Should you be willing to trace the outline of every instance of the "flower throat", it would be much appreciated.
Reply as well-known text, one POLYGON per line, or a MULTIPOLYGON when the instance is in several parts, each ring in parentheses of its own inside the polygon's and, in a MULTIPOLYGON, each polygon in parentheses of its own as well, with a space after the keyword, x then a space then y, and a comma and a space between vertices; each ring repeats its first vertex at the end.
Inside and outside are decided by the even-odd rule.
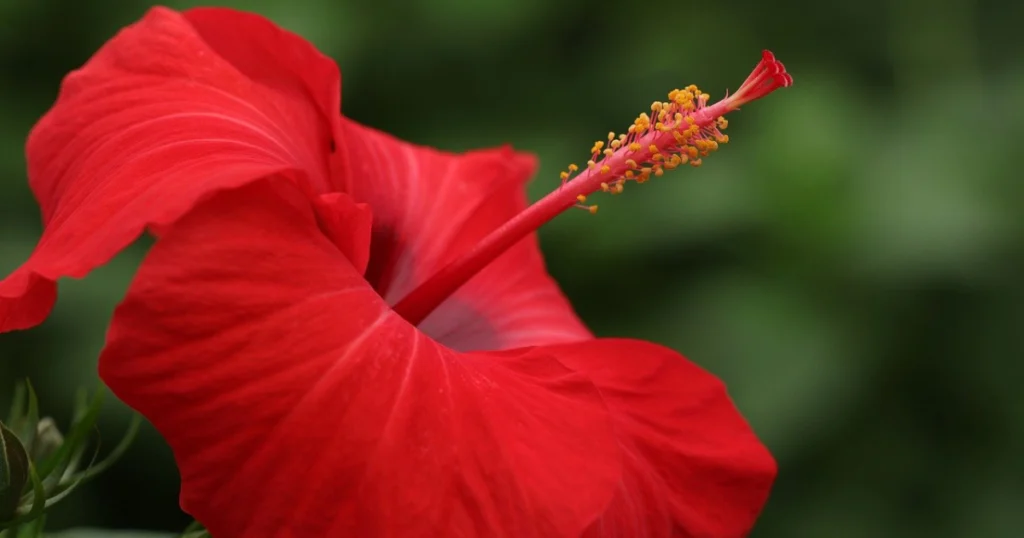
POLYGON ((591 158, 582 171, 575 163, 561 173, 562 185, 490 233, 470 250, 445 266, 395 304, 394 310, 411 323, 418 324, 446 299, 491 262, 530 233, 569 208, 578 207, 596 213, 598 205, 587 205, 588 196, 599 191, 614 194, 622 193, 627 182, 644 183, 682 165, 700 167, 702 159, 730 140, 722 131, 729 125, 724 115, 738 109, 742 105, 765 96, 779 88, 791 86, 793 79, 770 51, 764 50, 761 60, 736 92, 713 104, 708 104, 710 96, 693 85, 669 92, 667 101, 656 101, 651 106, 651 114, 641 113, 624 134, 609 133, 606 141, 596 141, 591 149, 591 158))

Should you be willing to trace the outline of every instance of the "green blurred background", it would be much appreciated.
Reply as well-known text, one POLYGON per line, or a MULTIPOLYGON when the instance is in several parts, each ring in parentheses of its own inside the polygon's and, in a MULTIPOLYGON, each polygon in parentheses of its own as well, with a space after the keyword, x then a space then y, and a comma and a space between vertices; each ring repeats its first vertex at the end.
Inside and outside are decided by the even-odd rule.
MULTIPOLYGON (((508 142, 541 155, 542 169, 531 190, 535 198, 558 185, 558 172, 570 162, 585 161, 592 141, 623 127, 671 88, 695 82, 717 97, 740 83, 766 47, 776 52, 796 79, 795 85, 730 117, 731 142, 696 170, 687 168, 600 202, 601 213, 570 212, 543 229, 541 237, 551 270, 597 334, 646 338, 674 347, 726 380, 735 400, 781 463, 780 477, 754 538, 940 537, 1013 538, 1024 536, 1024 399, 1017 392, 1024 382, 1024 184, 1017 175, 1024 131, 1024 2, 966 0, 945 5, 924 0, 896 0, 886 4, 800 0, 683 3, 654 0, 637 4, 575 0, 333 0, 293 2, 267 0, 227 4, 259 12, 306 37, 339 62, 343 73, 343 110, 351 117, 416 142, 457 150, 508 142)), ((149 4, 134 0, 99 2, 0 0, 0 277, 27 258, 40 232, 39 215, 25 181, 23 145, 27 131, 54 100, 62 75, 79 65, 120 27, 140 17, 149 4)), ((84 280, 63 282, 56 312, 40 329, 0 336, 0 388, 25 375, 35 381, 46 411, 66 420, 75 387, 96 382, 95 365, 107 322, 144 251, 142 244, 84 280)), ((78 525, 179 530, 189 521, 177 508, 177 478, 169 450, 150 427, 117 468, 76 494, 52 514, 52 529, 78 525)), ((102 428, 112 444, 126 425, 127 410, 110 405, 102 428)))

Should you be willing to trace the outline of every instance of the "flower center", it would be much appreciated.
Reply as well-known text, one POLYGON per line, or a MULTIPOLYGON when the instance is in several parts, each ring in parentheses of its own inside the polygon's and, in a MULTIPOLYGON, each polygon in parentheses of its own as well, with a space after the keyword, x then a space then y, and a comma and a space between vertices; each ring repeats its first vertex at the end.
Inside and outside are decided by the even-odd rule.
POLYGON ((624 134, 608 133, 607 142, 597 141, 591 149, 592 156, 584 170, 572 163, 561 175, 562 186, 518 214, 488 235, 472 249, 444 267, 398 302, 393 309, 411 323, 418 324, 446 299, 491 262, 527 235, 569 208, 580 207, 596 213, 597 205, 585 205, 588 196, 598 191, 620 194, 628 181, 643 183, 681 165, 701 166, 702 159, 729 141, 722 131, 729 125, 723 114, 739 109, 741 105, 765 96, 778 88, 791 86, 793 79, 767 49, 754 70, 735 93, 709 106, 709 96, 693 85, 669 92, 667 101, 655 101, 651 107, 651 114, 641 113, 624 134))

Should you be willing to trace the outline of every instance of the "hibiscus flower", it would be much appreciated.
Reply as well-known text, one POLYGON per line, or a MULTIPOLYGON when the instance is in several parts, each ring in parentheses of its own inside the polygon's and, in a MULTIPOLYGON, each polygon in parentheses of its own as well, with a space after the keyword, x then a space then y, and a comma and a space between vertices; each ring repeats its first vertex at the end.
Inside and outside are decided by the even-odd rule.
POLYGON ((637 340, 593 338, 545 270, 533 230, 599 191, 620 192, 627 181, 643 182, 687 162, 693 166, 725 141, 723 114, 792 81, 767 51, 749 79, 730 97, 713 105, 695 86, 675 91, 636 120, 626 133, 595 144, 590 164, 570 167, 550 196, 527 208, 523 185, 536 168, 534 159, 506 148, 455 155, 403 142, 340 116, 340 76, 336 65, 307 42, 258 16, 224 9, 198 9, 180 13, 157 7, 102 47, 84 66, 66 77, 56 104, 33 129, 27 145, 30 184, 41 209, 45 230, 31 258, 0 284, 0 331, 37 326, 52 309, 59 277, 84 277, 148 230, 157 238, 112 320, 99 368, 102 378, 122 400, 145 415, 169 442, 181 472, 181 507, 207 526, 214 538, 323 536, 380 538, 740 537, 750 529, 769 493, 776 463, 734 407, 720 381, 669 349, 637 340))

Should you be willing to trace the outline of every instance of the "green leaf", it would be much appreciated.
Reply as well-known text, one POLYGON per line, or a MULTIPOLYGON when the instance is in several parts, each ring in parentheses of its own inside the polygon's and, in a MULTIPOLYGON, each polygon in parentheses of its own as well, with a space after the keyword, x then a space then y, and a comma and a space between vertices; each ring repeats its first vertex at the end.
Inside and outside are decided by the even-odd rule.
POLYGON ((138 414, 133 414, 131 421, 127 430, 121 440, 104 460, 90 466, 73 478, 76 480, 81 481, 89 480, 108 469, 122 457, 136 437, 142 422, 142 417, 138 414))
POLYGON ((183 532, 178 538, 211 538, 209 534, 205 529, 202 524, 194 520, 183 532))
POLYGON ((25 384, 28 395, 28 411, 25 418, 24 433, 18 436, 25 446, 32 446, 38 433, 38 425, 40 420, 39 413, 38 398, 30 381, 26 379, 25 384))
MULTIPOLYGON (((48 508, 59 502, 77 488, 84 480, 80 477, 73 477, 66 479, 63 477, 54 475, 49 478, 56 478, 57 482, 56 486, 47 488, 47 493, 48 497, 44 508, 48 508)), ((94 452, 92 461, 90 461, 90 467, 98 455, 99 450, 98 446, 94 452)), ((46 485, 44 480, 44 486, 46 485)))
POLYGON ((18 526, 15 536, 17 538, 41 538, 43 535, 43 531, 46 519, 45 515, 26 524, 18 526))
POLYGON ((14 517, 19 506, 24 488, 29 479, 29 468, 30 462, 27 451, 24 446, 11 430, 0 422, 0 444, 2 444, 3 457, 0 466, 0 521, 8 521, 14 517))
MULTIPOLYGON (((8 489, 12 482, 11 471, 11 464, 10 459, 7 453, 7 442, 4 435, 0 434, 0 462, 0 493, 4 492, 8 489)), ((0 423, 0 427, 4 428, 4 431, 7 431, 5 426, 0 423)))
POLYGON ((7 424, 10 429, 21 441, 27 449, 31 447, 37 434, 39 419, 38 399, 30 382, 26 380, 17 384, 14 391, 14 400, 11 406, 10 416, 7 424))
POLYGON ((81 449, 95 425, 102 405, 104 391, 101 389, 96 392, 91 399, 87 401, 83 398, 79 401, 83 402, 76 411, 76 416, 67 435, 63 444, 47 458, 39 464, 39 474, 42 479, 46 479, 54 470, 63 465, 73 467, 75 463, 75 459, 81 455, 81 449))
POLYGON ((46 491, 33 463, 25 455, 28 463, 29 478, 32 484, 32 492, 23 496, 19 508, 21 515, 10 521, 0 522, 0 528, 9 528, 29 522, 37 519, 44 515, 43 512, 46 502, 46 491), (31 508, 26 511, 23 505, 30 497, 32 501, 31 508))
POLYGON ((24 412, 25 387, 22 383, 17 383, 14 388, 12 401, 8 417, 6 421, 7 424, 13 424, 24 412))
POLYGON ((71 529, 55 533, 47 533, 45 538, 177 538, 177 535, 170 533, 135 530, 119 531, 115 531, 103 529, 87 528, 80 528, 78 529, 71 529))

